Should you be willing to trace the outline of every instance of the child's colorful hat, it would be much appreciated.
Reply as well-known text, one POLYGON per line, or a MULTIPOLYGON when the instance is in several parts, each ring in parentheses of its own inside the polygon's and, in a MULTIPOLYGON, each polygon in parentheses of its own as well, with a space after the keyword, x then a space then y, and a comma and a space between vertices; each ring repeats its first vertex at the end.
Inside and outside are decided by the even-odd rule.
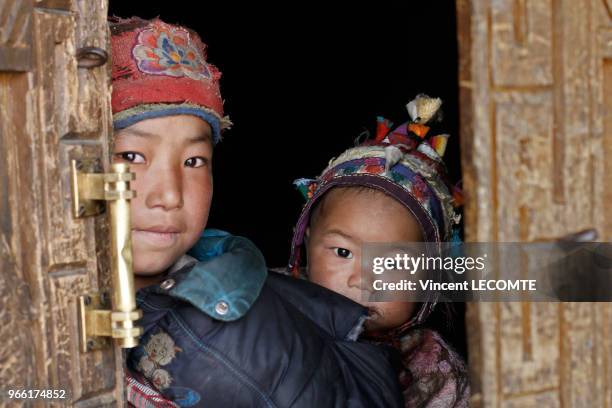
MULTIPOLYGON (((462 202, 460 190, 451 186, 447 179, 443 157, 449 135, 430 132, 433 124, 441 114, 439 110, 441 103, 440 99, 420 95, 406 106, 412 120, 397 127, 391 131, 392 123, 382 118, 378 118, 377 134, 374 139, 363 142, 360 146, 346 150, 338 158, 332 159, 319 178, 296 180, 295 184, 308 200, 302 211, 294 232, 289 268, 297 276, 299 267, 301 250, 313 207, 323 195, 333 187, 348 187, 353 186, 368 187, 381 191, 402 203, 411 211, 421 227, 425 242, 445 242, 458 239, 458 225, 460 217, 455 210, 462 202)), ((422 319, 431 310, 424 310, 419 315, 422 319)), ((429 306, 433 307, 436 299, 432 299, 429 306)))
POLYGON ((206 46, 195 32, 179 26, 167 24, 158 19, 148 21, 136 17, 128 19, 111 18, 112 74, 112 107, 114 127, 120 129, 127 127, 141 120, 172 115, 185 114, 197 116, 209 123, 213 131, 213 139, 215 143, 220 139, 221 131, 231 125, 229 119, 223 116, 223 101, 220 94, 219 81, 221 74, 215 66, 206 62, 206 46))

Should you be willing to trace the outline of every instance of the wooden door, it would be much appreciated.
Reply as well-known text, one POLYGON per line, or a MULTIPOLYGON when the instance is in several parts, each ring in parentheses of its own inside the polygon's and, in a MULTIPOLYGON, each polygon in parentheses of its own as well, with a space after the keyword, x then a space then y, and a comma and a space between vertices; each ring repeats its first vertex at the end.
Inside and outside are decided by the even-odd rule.
MULTIPOLYGON (((7 394, 10 389, 32 390, 39 389, 66 390, 66 400, 55 400, 54 406, 123 406, 122 354, 120 348, 113 346, 98 351, 82 352, 79 347, 77 296, 97 292, 109 287, 108 227, 105 215, 74 219, 71 212, 70 158, 98 158, 108 168, 108 143, 112 125, 110 103, 110 68, 108 63, 95 67, 78 67, 77 54, 84 46, 109 50, 109 33, 107 27, 107 1, 75 0, 0 0, 0 340, 0 404, 14 402, 7 394)), ((50 406, 49 402, 40 398, 23 402, 28 406, 50 406)), ((93 61, 80 60, 82 65, 95 65, 96 54, 91 54, 93 61)))
MULTIPOLYGON (((460 53, 460 94, 462 165, 466 194, 465 223, 467 240, 484 242, 507 241, 528 241, 558 237, 588 228, 596 228, 601 241, 612 241, 612 0, 457 0, 460 53)), ((466 315, 472 390, 472 406, 481 407, 612 407, 612 303, 481 303, 468 305, 466 315)))

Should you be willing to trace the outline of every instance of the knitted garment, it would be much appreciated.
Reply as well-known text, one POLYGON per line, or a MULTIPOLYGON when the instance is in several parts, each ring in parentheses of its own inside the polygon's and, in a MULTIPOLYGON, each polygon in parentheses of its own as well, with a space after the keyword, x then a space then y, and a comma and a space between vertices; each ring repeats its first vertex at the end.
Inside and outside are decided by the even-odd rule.
MULTIPOLYGON (((470 388, 467 366, 463 360, 445 340, 436 332, 430 329, 417 328, 410 330, 401 337, 399 349, 404 369, 400 372, 399 381, 403 391, 405 408, 467 408, 469 404, 470 388)), ((384 342, 380 344, 388 344, 384 342)))
POLYGON ((142 120, 166 116, 184 114, 197 116, 209 123, 213 132, 213 140, 215 144, 221 137, 221 131, 231 125, 229 119, 223 116, 223 102, 220 91, 219 82, 221 74, 216 67, 206 61, 206 46, 195 32, 182 27, 165 23, 158 19, 148 21, 136 17, 128 19, 111 18, 112 78, 113 89, 112 96, 112 106, 114 129, 122 129, 142 120))

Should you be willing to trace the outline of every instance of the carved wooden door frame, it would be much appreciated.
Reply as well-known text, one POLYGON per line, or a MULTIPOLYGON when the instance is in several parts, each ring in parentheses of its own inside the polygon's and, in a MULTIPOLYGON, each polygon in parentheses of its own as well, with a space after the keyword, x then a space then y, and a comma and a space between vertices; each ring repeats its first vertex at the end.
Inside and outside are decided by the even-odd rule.
MULTIPOLYGON (((457 0, 457 13, 460 60, 459 68, 462 168, 466 201, 464 221, 466 240, 474 242, 527 241, 557 237, 594 227, 603 242, 612 239, 612 87, 612 1, 602 0, 457 0)), ((472 407, 612 407, 612 305, 608 303, 468 303, 466 316, 472 389, 472 407)))

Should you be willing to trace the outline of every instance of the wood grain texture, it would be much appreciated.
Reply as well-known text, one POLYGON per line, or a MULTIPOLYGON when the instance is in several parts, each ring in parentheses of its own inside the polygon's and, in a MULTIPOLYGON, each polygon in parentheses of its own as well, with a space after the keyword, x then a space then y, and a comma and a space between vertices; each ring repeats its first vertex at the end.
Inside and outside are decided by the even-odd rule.
POLYGON ((33 0, 0 0, 0 71, 29 71, 32 67, 32 22, 33 0))
POLYGON ((37 0, 36 7, 39 8, 55 9, 66 10, 70 10, 72 0, 37 0))
MULTIPOLYGON (((31 72, 19 74, 0 73, 0 192, 4 193, 0 199, 0 250, 3 255, 0 271, 0 336, 8 341, 0 354, 0 384, 30 388, 67 389, 70 400, 48 406, 123 406, 122 353, 118 347, 87 353, 80 353, 76 302, 79 295, 107 289, 110 281, 109 272, 108 228, 105 215, 77 220, 72 218, 70 205, 71 191, 68 174, 70 160, 74 158, 98 158, 108 170, 111 125, 110 100, 110 69, 108 65, 92 69, 78 69, 75 56, 78 48, 91 45, 108 50, 107 1, 68 0, 37 3, 31 14, 32 38, 27 45, 32 51, 31 72)), ((47 406, 40 400, 27 406, 47 406)), ((1 12, 6 3, 0 1, 0 19, 4 16, 1 12)))
MULTIPOLYGON (((612 19, 608 0, 458 0, 457 8, 460 60, 459 67, 460 87, 462 163, 466 199, 465 214, 466 241, 487 242, 531 241, 558 237, 587 228, 597 228, 601 241, 612 238, 612 196, 609 191, 612 180, 612 19)), ((467 327, 472 387, 472 407, 612 407, 611 344, 609 335, 612 327, 611 304, 480 303, 467 305, 467 327)), ((519 260, 507 264, 520 271, 519 260)))

